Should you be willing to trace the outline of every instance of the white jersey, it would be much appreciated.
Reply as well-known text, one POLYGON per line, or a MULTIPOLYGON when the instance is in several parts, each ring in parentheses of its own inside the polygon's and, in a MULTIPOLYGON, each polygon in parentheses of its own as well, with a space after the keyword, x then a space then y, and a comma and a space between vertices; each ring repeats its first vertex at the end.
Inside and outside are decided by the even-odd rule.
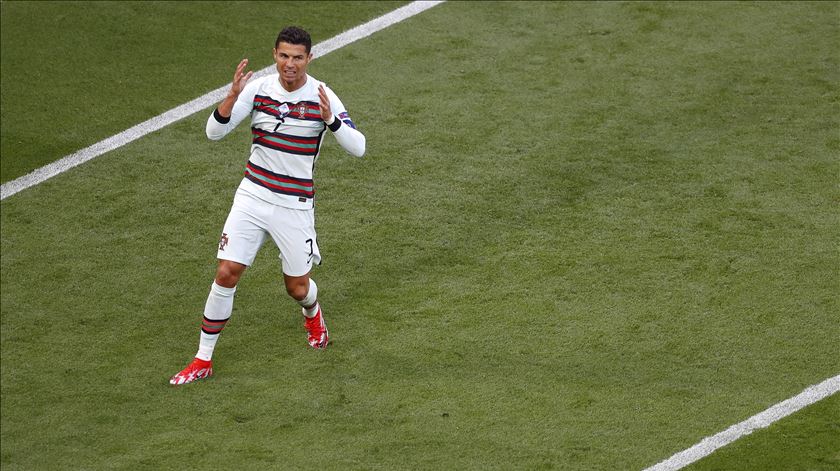
MULTIPOLYGON (((208 138, 218 140, 225 136, 250 115, 252 136, 251 152, 239 190, 273 204, 296 209, 311 209, 314 204, 314 168, 327 126, 321 118, 318 89, 323 84, 307 74, 305 85, 292 92, 286 91, 280 83, 279 77, 277 73, 251 81, 241 92, 232 110, 230 118, 226 120, 215 111, 208 119, 206 130, 208 138)), ((334 121, 329 127, 342 147, 354 156, 361 157, 365 150, 365 137, 355 127, 340 99, 324 84, 334 121)))

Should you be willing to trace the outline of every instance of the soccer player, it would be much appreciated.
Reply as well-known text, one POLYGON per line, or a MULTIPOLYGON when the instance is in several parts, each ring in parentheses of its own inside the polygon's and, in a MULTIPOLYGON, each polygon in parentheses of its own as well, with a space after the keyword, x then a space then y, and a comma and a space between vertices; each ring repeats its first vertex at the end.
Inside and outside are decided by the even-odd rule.
POLYGON ((317 284, 310 278, 311 267, 321 261, 314 224, 314 199, 313 170, 327 129, 345 150, 356 157, 364 156, 366 139, 356 128, 341 101, 331 89, 307 73, 307 67, 312 59, 310 34, 300 28, 291 26, 283 29, 277 37, 273 51, 277 73, 249 82, 254 72, 245 72, 249 61, 245 58, 237 65, 229 93, 208 119, 205 132, 210 139, 219 140, 229 133, 247 117, 251 118, 252 143, 244 177, 237 190, 218 245, 218 268, 205 306, 198 351, 193 362, 170 379, 172 385, 186 384, 213 375, 211 358, 220 333, 231 315, 235 290, 241 276, 254 259, 266 236, 270 236, 279 249, 287 294, 301 304, 309 345, 316 349, 325 349, 330 339, 318 298, 317 284))

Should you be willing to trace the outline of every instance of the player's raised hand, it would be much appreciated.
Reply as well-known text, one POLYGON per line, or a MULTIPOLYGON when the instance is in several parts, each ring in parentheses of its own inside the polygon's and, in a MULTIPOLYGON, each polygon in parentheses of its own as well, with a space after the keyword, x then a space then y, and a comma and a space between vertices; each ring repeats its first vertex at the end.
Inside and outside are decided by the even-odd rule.
POLYGON ((248 64, 248 59, 246 58, 239 63, 236 69, 231 87, 230 94, 236 96, 237 96, 241 93, 248 81, 253 76, 253 71, 248 71, 246 74, 245 69, 248 64))
POLYGON ((325 122, 330 122, 332 119, 332 115, 328 96, 324 87, 323 84, 319 85, 319 89, 320 107, 322 119, 325 122))

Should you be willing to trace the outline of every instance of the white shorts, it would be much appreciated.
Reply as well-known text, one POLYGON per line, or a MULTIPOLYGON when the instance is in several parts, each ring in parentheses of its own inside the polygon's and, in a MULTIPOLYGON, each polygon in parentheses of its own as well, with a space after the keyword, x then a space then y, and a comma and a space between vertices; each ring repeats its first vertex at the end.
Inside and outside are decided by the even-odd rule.
POLYGON ((236 193, 232 207, 224 226, 217 254, 217 259, 234 261, 250 267, 264 241, 266 234, 270 235, 279 249, 283 273, 289 276, 301 276, 309 273, 313 265, 321 262, 314 225, 314 209, 302 210, 288 208, 268 203, 257 198, 239 189, 236 193))

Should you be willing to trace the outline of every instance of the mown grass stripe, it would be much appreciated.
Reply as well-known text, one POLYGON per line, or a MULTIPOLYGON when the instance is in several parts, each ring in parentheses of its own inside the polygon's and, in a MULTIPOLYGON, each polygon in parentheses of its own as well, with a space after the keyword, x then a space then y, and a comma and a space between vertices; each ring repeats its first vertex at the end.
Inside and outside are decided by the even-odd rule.
MULTIPOLYGON (((28 174, 6 183, 0 185, 0 201, 6 198, 49 179, 103 154, 116 149, 204 109, 214 105, 223 99, 230 85, 226 84, 204 95, 172 109, 128 129, 35 170, 28 174)), ((313 46, 312 52, 315 58, 320 57, 373 34, 392 25, 423 12, 443 2, 443 1, 416 1, 395 10, 313 46)), ((276 69, 272 65, 255 72, 254 79, 270 74, 276 69)))

